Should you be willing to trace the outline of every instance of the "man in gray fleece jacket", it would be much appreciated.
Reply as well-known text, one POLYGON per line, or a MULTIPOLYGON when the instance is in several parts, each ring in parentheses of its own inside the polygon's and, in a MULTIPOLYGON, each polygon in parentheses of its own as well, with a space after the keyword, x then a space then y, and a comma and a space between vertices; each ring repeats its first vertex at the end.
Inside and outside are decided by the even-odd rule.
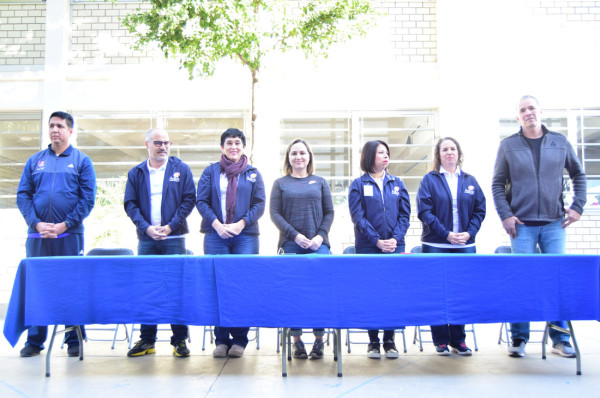
MULTIPOLYGON (((503 227, 510 236, 512 253, 534 253, 537 245, 542 253, 564 254, 566 250, 566 228, 580 219, 586 200, 586 178, 582 167, 571 145, 565 136, 548 130, 541 122, 542 112, 538 100, 534 97, 527 95, 518 100, 517 119, 521 126, 520 131, 504 139, 501 143, 497 155, 492 182, 492 191, 496 209, 502 221, 503 227), (574 196, 571 206, 565 209, 563 201, 563 172, 565 168, 568 173, 574 189, 574 196)), ((509 348, 509 355, 515 357, 524 357, 530 329, 529 322, 511 323, 512 344, 509 348)), ((575 357, 575 352, 569 341, 569 334, 550 329, 550 336, 553 342, 553 352, 566 357, 575 357)), ((551 322, 566 329, 565 323, 561 321, 551 322)))

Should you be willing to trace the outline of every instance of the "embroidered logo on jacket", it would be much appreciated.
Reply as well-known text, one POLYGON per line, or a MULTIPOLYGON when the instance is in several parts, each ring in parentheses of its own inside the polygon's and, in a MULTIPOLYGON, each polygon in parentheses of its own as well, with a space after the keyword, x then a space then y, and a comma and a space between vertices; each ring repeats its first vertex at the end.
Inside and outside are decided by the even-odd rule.
POLYGON ((256 179, 257 175, 256 173, 254 173, 250 174, 250 175, 246 177, 246 181, 247 180, 254 183, 255 181, 256 183, 256 179))
POLYGON ((169 178, 169 181, 172 182, 179 182, 180 172, 175 172, 172 177, 169 178))
POLYGON ((467 189, 466 188, 464 192, 465 194, 474 195, 474 186, 470 185, 467 189))
POLYGON ((395 186, 392 192, 393 195, 395 195, 399 196, 400 192, 400 187, 396 186, 396 188, 395 186))
POLYGON ((45 161, 43 160, 38 160, 36 170, 44 170, 45 166, 45 161))
POLYGON ((73 164, 69 164, 68 167, 69 168, 74 168, 74 165, 73 164))

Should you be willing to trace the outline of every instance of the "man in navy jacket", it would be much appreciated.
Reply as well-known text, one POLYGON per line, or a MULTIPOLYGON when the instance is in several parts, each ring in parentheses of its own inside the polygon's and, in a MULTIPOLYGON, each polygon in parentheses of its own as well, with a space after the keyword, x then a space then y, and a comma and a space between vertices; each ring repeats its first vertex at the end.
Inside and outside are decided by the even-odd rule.
MULTIPOLYGON (((129 171, 124 200, 125 211, 136 226, 138 241, 138 255, 170 255, 186 253, 184 234, 189 232, 186 219, 195 206, 195 187, 192 173, 189 166, 176 157, 169 157, 171 143, 167 132, 157 128, 146 132, 145 143, 149 155, 148 159, 129 171)), ((130 357, 154 354, 157 329, 157 325, 145 325, 140 326, 141 338, 128 353, 130 357)), ((191 354, 185 343, 188 333, 188 326, 171 324, 172 334, 171 343, 174 347, 173 354, 179 357, 186 357, 191 354)))
MULTIPOLYGON (((91 159, 79 150, 70 145, 70 138, 73 132, 74 121, 72 116, 64 112, 53 112, 49 120, 49 132, 51 144, 44 150, 30 157, 24 169, 17 192, 17 205, 28 225, 28 235, 26 243, 26 257, 61 256, 75 256, 84 254, 84 228, 82 222, 90 214, 95 202, 96 178, 91 159)), ((21 357, 31 357, 39 354, 47 337, 47 326, 30 326, 26 344, 20 352, 21 357)), ((79 343, 75 330, 66 333, 69 357, 79 357, 79 343)))

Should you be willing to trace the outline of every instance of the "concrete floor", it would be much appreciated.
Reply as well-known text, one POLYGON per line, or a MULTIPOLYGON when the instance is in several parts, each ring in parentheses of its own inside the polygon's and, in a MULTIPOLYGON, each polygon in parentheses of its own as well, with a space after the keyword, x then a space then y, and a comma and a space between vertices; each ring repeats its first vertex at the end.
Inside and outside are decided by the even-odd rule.
MULTIPOLYGON (((193 354, 188 358, 175 358, 168 342, 157 343, 157 355, 134 358, 126 358, 127 342, 118 342, 112 351, 109 342, 86 342, 84 361, 69 357, 56 345, 52 360, 52 377, 45 378, 45 350, 39 357, 19 358, 23 340, 13 349, 3 337, 0 342, 0 397, 58 397, 70 393, 85 397, 165 397, 172 396, 229 397, 281 397, 364 397, 368 396, 437 397, 538 397, 545 396, 600 397, 600 323, 588 321, 573 323, 582 353, 582 376, 576 376, 575 360, 562 358, 549 352, 547 360, 541 360, 541 344, 527 344, 527 357, 517 359, 508 357, 505 344, 497 345, 499 324, 475 325, 480 350, 471 357, 437 357, 431 343, 425 344, 423 353, 412 342, 413 327, 409 327, 406 334, 408 352, 396 360, 371 360, 366 358, 366 345, 352 345, 352 353, 343 352, 343 377, 337 378, 337 365, 333 360, 331 347, 326 347, 326 357, 323 361, 294 360, 288 364, 288 378, 281 378, 281 360, 276 351, 276 332, 272 329, 261 329, 261 348, 257 351, 255 343, 250 343, 242 359, 213 359, 211 355, 213 345, 202 351, 202 327, 192 327, 190 331, 192 342, 188 345, 193 354)), ((467 343, 473 349, 472 336, 467 333, 467 343)), ((397 346, 401 348, 401 336, 397 334, 397 346)), ((352 340, 363 340, 367 336, 362 334, 352 340)), ((107 332, 89 332, 96 335, 107 332)), ((160 332, 164 338, 169 332, 160 332)), ((305 342, 311 337, 305 334, 305 342)))

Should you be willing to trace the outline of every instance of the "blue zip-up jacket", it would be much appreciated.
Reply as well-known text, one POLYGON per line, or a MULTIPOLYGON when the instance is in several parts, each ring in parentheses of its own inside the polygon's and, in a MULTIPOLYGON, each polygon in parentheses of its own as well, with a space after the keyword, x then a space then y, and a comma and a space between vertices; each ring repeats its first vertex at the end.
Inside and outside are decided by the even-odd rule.
POLYGON ((355 247, 375 247, 379 239, 385 240, 395 238, 399 246, 405 244, 404 237, 408 229, 410 221, 410 199, 404 184, 399 178, 386 173, 383 185, 384 190, 383 195, 384 199, 382 203, 382 196, 379 187, 369 174, 365 173, 364 175, 354 180, 351 185, 348 196, 350 213, 354 224, 355 242, 355 247))
MULTIPOLYGON (((242 233, 252 235, 259 235, 258 219, 264 214, 266 198, 264 183, 261 175, 255 167, 248 164, 244 171, 239 175, 237 191, 236 205, 233 222, 237 222, 244 218, 246 225, 242 233)), ((220 163, 217 162, 207 167, 204 171, 198 184, 196 207, 202 216, 201 233, 211 233, 215 231, 212 225, 213 221, 217 218, 224 223, 224 218, 221 209, 220 178, 220 163)))
POLYGON ((95 203, 96 187, 96 175, 91 159, 86 155, 71 145, 61 154, 57 156, 49 144, 48 148, 30 157, 25 166, 17 192, 17 205, 28 226, 28 233, 37 233, 36 226, 39 222, 56 223, 67 221, 71 226, 65 233, 84 233, 84 228, 82 222, 90 213, 95 203))
MULTIPOLYGON (((417 203, 418 217, 422 222, 423 226, 422 235, 422 241, 432 243, 448 243, 447 236, 453 229, 452 196, 448 184, 444 175, 436 171, 432 171, 425 176, 420 184, 417 196, 417 203)), ((475 237, 479 230, 486 213, 486 199, 475 178, 462 170, 458 178, 457 201, 459 224, 459 232, 469 232, 470 238, 465 244, 471 244, 475 242, 475 237)))
MULTIPOLYGON (((195 202, 195 189, 192 172, 188 165, 176 157, 169 157, 165 172, 161 205, 161 226, 169 225, 172 230, 170 236, 187 234, 189 231, 186 219, 193 210, 195 202)), ((124 207, 127 214, 136 226, 137 235, 139 240, 153 240, 144 232, 151 224, 151 208, 150 177, 146 160, 129 171, 124 198, 124 207)))

